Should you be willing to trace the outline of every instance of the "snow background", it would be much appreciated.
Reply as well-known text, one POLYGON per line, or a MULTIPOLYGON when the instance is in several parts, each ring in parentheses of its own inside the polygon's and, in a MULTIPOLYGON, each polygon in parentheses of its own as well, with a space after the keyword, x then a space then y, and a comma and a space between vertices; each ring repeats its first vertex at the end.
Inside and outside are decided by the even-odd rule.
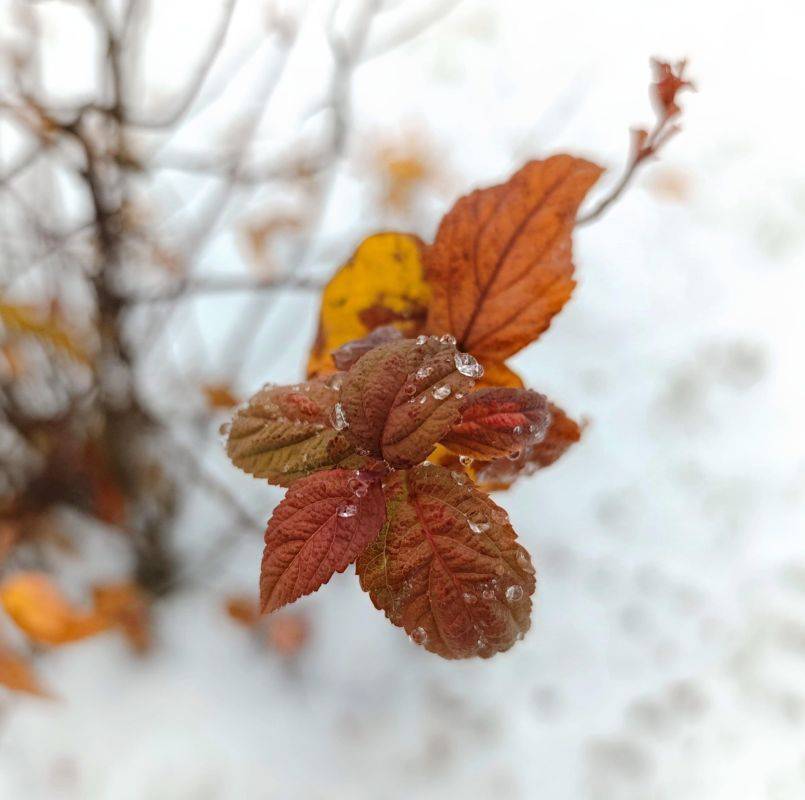
MULTIPOLYGON (((800 56, 805 7, 795 2, 691 2, 467 0, 426 34, 359 69, 354 85, 356 162, 365 138, 380 132, 425 131, 447 176, 417 232, 428 238, 454 196, 501 179, 527 158, 562 149, 596 158, 618 175, 630 125, 652 120, 646 94, 649 56, 688 57, 700 92, 685 97, 684 131, 601 222, 577 231, 575 250, 579 288, 544 337, 514 360, 526 381, 590 424, 583 441, 561 461, 500 498, 538 567, 539 585, 532 630, 511 652, 486 662, 446 663, 414 647, 369 604, 351 573, 335 577, 325 590, 299 603, 314 625, 311 643, 293 665, 263 651, 220 611, 223 596, 255 586, 261 548, 260 531, 223 555, 206 584, 168 599, 159 612, 155 655, 135 661, 113 634, 57 650, 38 662, 43 678, 61 698, 56 703, 4 696, 0 721, 0 798, 11 800, 110 800, 500 798, 563 800, 780 800, 805 797, 805 555, 801 546, 805 484, 802 355, 805 338, 805 161, 802 154, 804 80, 800 56), (682 200, 662 191, 662 177, 683 182, 682 200)), ((299 293, 272 307, 241 381, 240 389, 297 377, 314 329, 317 300, 299 293)), ((364 236, 387 223, 365 210, 360 171, 344 171, 327 215, 332 241, 309 267, 326 275, 364 236)), ((226 358, 227 324, 238 317, 246 300, 236 298, 196 307, 208 350, 226 358)), ((236 473, 215 449, 208 461, 260 517, 267 516, 280 493, 236 473)), ((205 547, 204 498, 199 496, 180 535, 189 560, 205 547)), ((119 555, 88 531, 86 548, 100 577, 121 568, 119 555)), ((235 259, 232 240, 220 239, 206 256, 220 269, 235 259)), ((178 21, 192 3, 175 1, 177 52, 198 33, 178 21)), ((154 55, 154 72, 168 75, 172 51, 154 55)), ((81 83, 81 64, 60 74, 67 85, 81 83)), ((165 345, 182 354, 193 343, 177 340, 165 345)), ((85 560, 64 568, 86 574, 85 560)), ((293 86, 281 101, 294 108, 293 86)))

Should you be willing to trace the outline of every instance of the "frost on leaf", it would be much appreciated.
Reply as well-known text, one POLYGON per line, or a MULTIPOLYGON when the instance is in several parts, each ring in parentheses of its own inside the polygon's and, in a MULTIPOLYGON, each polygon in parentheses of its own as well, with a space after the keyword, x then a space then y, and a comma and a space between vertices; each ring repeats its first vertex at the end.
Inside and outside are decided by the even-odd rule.
POLYGON ((574 288, 571 239, 578 207, 603 170, 594 163, 560 154, 543 161, 530 161, 504 184, 476 191, 460 199, 442 221, 433 245, 426 252, 426 271, 433 293, 426 330, 437 334, 448 332, 456 337, 459 347, 482 360, 502 361, 538 337, 569 298, 574 288))
POLYGON ((351 455, 353 448, 345 436, 333 424, 334 410, 338 397, 337 391, 324 383, 313 381, 295 386, 280 386, 264 388, 250 399, 248 405, 237 412, 230 429, 227 444, 227 453, 234 464, 248 473, 277 485, 288 486, 296 480, 316 470, 335 466, 351 455))
POLYGON ((312 348, 308 366, 308 376, 328 374, 334 370, 331 353, 347 343, 363 337, 380 326, 391 325, 397 328, 406 336, 415 336, 421 331, 424 323, 430 298, 430 288, 425 280, 421 253, 423 244, 416 236, 389 232, 375 235, 364 240, 347 263, 340 268, 327 285, 323 293, 317 336, 312 348))
POLYGON ((465 478, 436 465, 424 465, 393 473, 386 480, 387 523, 375 541, 367 549, 355 565, 362 585, 377 608, 383 611, 392 623, 405 629, 414 641, 445 658, 488 657, 510 648, 530 627, 531 596, 535 589, 534 570, 527 552, 518 544, 505 512, 465 478))
POLYGON ((434 445, 458 419, 462 397, 474 386, 474 380, 458 370, 456 363, 457 350, 452 343, 431 337, 422 337, 418 340, 403 340, 382 345, 371 350, 350 369, 341 387, 341 402, 348 424, 345 432, 359 451, 386 460, 392 467, 405 467, 418 463, 427 457, 434 445))
POLYGON ((452 451, 465 456, 487 460, 521 453, 524 449, 542 440, 550 419, 546 397, 536 392, 524 389, 486 388, 472 393, 463 400, 460 419, 441 440, 442 444, 452 451))
POLYGON ((379 476, 367 471, 337 469, 321 471, 298 481, 291 487, 269 521, 266 533, 260 580, 261 609, 268 613, 315 591, 329 580, 334 573, 344 571, 377 535, 385 519, 385 506, 379 476))

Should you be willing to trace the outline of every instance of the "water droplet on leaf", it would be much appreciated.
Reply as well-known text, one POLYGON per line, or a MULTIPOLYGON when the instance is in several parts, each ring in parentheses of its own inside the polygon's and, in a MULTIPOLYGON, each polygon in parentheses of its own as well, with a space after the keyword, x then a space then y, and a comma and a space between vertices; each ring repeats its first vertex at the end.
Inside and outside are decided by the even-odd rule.
POLYGON ((505 595, 507 602, 512 603, 517 602, 522 599, 524 593, 522 586, 515 584, 516 585, 509 586, 506 590, 505 595))
POLYGON ((343 430, 349 426, 341 403, 336 403, 333 407, 330 417, 333 427, 337 430, 343 430))
POLYGON ((455 367, 461 374, 474 379, 482 377, 484 370, 483 366, 470 354, 462 352, 457 352, 454 357, 455 367))
POLYGON ((423 627, 417 627, 412 630, 410 635, 410 639, 416 644, 421 645, 425 644, 427 640, 427 633, 423 627))

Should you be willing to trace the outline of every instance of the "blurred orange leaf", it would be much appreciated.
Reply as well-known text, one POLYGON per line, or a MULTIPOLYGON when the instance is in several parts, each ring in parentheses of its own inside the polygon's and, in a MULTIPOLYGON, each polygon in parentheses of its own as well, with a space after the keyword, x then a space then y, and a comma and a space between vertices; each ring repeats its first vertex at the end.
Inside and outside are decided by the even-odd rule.
POLYGON ((4 686, 12 691, 26 693, 46 698, 50 694, 44 689, 35 673, 31 664, 24 658, 0 643, 0 686, 4 686))
POLYGON ((109 628, 113 622, 100 613, 83 611, 74 607, 65 597, 46 574, 37 572, 20 572, 7 579, 0 587, 0 601, 7 613, 16 624, 31 640, 45 644, 59 645, 89 637, 109 628))
POLYGON ((253 626, 260 620, 260 614, 259 605, 257 599, 241 595, 233 595, 225 599, 225 610, 229 617, 240 624, 249 627, 253 626))
POLYGON ((405 336, 416 336, 423 325, 430 299, 430 290, 425 280, 422 262, 422 243, 416 236, 397 233, 381 233, 365 239, 347 263, 339 269, 326 286, 323 294, 317 337, 312 349, 308 365, 308 376, 328 374, 335 371, 331 356, 332 351, 349 342, 361 338, 381 325, 395 325, 405 336))
POLYGON ((232 408, 238 405, 240 401, 233 392, 230 386, 226 383, 214 383, 202 385, 202 391, 209 406, 214 409, 227 409, 232 408))

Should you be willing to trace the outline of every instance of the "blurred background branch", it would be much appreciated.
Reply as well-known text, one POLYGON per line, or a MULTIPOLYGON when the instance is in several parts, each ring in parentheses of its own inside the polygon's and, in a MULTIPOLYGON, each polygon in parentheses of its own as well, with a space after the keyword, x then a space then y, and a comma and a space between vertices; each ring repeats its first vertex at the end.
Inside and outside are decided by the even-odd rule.
POLYGON ((11 24, 0 53, 0 212, 3 261, 0 276, 0 481, 0 524, 14 543, 0 552, 0 570, 54 566, 51 533, 66 509, 119 534, 133 554, 132 579, 150 596, 158 596, 210 569, 209 559, 180 567, 173 542, 177 523, 196 486, 204 486, 222 514, 223 539, 201 535, 211 552, 222 552, 228 539, 261 528, 228 487, 204 464, 223 414, 238 399, 234 387, 259 337, 255 334, 285 292, 319 291, 323 277, 311 272, 336 182, 342 173, 352 126, 350 96, 354 72, 363 62, 418 36, 459 4, 445 1, 408 10, 375 2, 290 4, 222 2, 208 15, 194 51, 169 73, 163 65, 156 73, 151 61, 178 56, 153 50, 171 25, 188 24, 162 3, 77 0, 66 3, 11 1, 3 11, 11 24), (189 318, 179 310, 188 300, 237 292, 247 300, 228 332, 222 361, 197 367, 193 379, 170 346, 189 318), (54 25, 68 25, 76 47, 92 54, 89 78, 79 87, 61 84, 49 73, 54 25), (243 241, 241 263, 225 262, 223 271, 210 272, 222 236, 243 241), (368 46, 376 22, 382 35, 368 46), (301 44, 320 37, 325 47, 301 44))

